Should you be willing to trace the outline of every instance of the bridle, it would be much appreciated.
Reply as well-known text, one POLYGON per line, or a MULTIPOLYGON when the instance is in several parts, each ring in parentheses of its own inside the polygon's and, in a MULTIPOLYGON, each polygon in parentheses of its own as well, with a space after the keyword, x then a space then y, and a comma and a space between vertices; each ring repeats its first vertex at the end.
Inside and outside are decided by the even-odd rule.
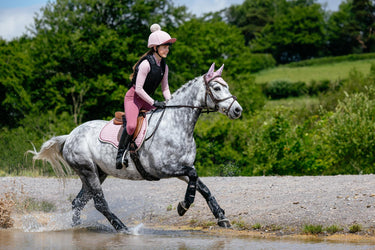
MULTIPOLYGON (((206 90, 205 101, 205 105, 207 108, 208 110, 207 100, 207 98, 209 95, 211 99, 215 105, 215 107, 213 111, 215 112, 219 110, 219 103, 227 100, 232 98, 233 100, 231 104, 230 104, 228 108, 222 108, 222 110, 228 117, 228 113, 234 103, 237 99, 237 97, 233 95, 227 97, 222 99, 219 99, 215 98, 210 87, 210 83, 215 79, 222 76, 216 76, 211 79, 208 81, 207 82, 205 75, 204 77, 205 84, 206 90)), ((224 87, 226 87, 224 84, 218 81, 217 82, 224 87)))

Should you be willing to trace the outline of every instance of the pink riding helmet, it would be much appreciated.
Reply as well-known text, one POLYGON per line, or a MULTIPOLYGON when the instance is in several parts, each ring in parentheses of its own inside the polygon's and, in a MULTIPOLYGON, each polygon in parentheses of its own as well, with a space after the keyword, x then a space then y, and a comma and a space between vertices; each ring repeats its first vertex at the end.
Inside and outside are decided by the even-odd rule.
POLYGON ((176 38, 171 38, 171 36, 166 32, 162 31, 160 25, 158 24, 154 24, 150 26, 151 33, 148 39, 148 48, 152 48, 154 46, 158 46, 163 44, 172 43, 176 42, 176 38))

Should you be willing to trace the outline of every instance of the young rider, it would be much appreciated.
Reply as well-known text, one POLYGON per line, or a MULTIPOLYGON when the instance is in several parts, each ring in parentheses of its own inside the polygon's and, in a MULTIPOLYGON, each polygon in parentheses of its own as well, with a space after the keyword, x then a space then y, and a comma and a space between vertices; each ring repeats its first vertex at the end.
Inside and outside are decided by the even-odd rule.
POLYGON ((162 94, 167 102, 171 97, 168 82, 168 67, 165 60, 169 52, 169 48, 176 40, 176 38, 172 38, 169 34, 161 30, 160 26, 158 24, 154 24, 150 27, 151 33, 148 39, 148 45, 149 51, 141 57, 139 61, 133 66, 133 73, 131 77, 131 86, 127 92, 124 99, 124 105, 126 121, 126 129, 125 127, 119 142, 118 153, 116 159, 116 168, 121 169, 126 164, 123 159, 123 155, 128 147, 137 124, 137 119, 140 109, 147 110, 165 107, 165 102, 154 100, 152 97, 155 91, 161 83, 162 94))

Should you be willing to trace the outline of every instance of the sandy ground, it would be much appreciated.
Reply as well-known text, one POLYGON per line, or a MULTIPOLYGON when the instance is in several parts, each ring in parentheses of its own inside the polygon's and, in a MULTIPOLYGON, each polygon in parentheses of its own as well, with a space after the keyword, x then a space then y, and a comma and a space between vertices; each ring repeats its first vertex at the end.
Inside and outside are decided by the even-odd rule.
MULTIPOLYGON (((206 177, 201 179, 208 186, 220 205, 224 210, 235 232, 254 234, 259 236, 270 235, 282 236, 303 234, 303 226, 308 225, 320 225, 327 227, 334 225, 342 227, 341 235, 354 238, 360 235, 368 240, 375 242, 375 175, 343 175, 345 176, 263 177, 206 177), (351 225, 360 225, 362 229, 360 233, 354 234, 347 233, 351 225), (254 230, 253 225, 258 225, 261 230, 254 230)), ((183 200, 187 184, 177 179, 168 179, 155 182, 122 180, 113 178, 108 178, 103 185, 104 194, 112 211, 127 225, 131 226, 140 223, 151 226, 175 228, 195 228, 222 231, 217 227, 215 219, 202 196, 198 194, 194 204, 182 218, 177 214, 176 207, 179 201, 183 200)), ((71 201, 79 191, 81 186, 80 180, 74 178, 66 180, 65 185, 59 178, 4 177, 0 179, 0 196, 6 193, 13 193, 19 199, 29 197, 50 202, 56 205, 57 209, 52 213, 69 213, 71 208, 71 201)), ((100 213, 95 210, 93 202, 89 202, 83 211, 82 216, 84 222, 98 221, 104 225, 111 226, 100 213)), ((15 227, 21 227, 22 221, 18 218, 19 214, 14 213, 15 227)), ((323 233, 323 238, 329 235, 323 233)))

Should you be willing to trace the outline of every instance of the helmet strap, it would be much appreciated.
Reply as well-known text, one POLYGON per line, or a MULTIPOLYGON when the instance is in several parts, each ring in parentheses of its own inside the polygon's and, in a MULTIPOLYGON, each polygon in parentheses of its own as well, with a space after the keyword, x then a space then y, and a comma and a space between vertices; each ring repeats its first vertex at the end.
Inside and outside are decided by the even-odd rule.
POLYGON ((159 46, 156 46, 155 51, 160 58, 164 58, 159 54, 158 50, 159 46))

